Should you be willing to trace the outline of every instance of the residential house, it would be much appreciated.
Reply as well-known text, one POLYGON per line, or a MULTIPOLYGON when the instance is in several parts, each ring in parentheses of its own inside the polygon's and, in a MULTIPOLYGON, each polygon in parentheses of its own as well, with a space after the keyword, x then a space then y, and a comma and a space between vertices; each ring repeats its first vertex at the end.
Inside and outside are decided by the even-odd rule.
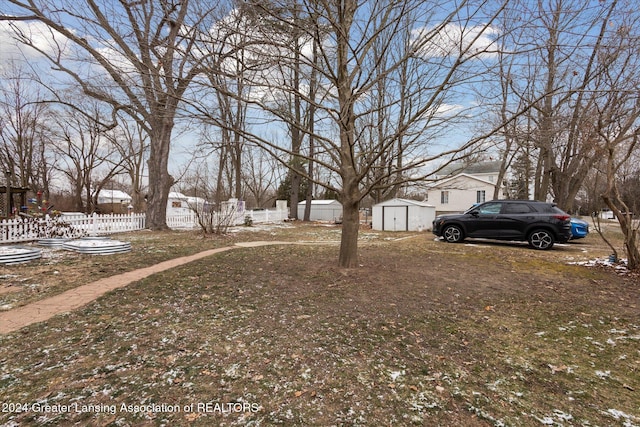
MULTIPOLYGON (((443 169, 438 175, 439 179, 427 191, 427 202, 435 207, 437 214, 463 212, 474 204, 492 200, 498 179, 500 162, 494 161, 489 161, 466 166, 455 164, 443 169)), ((497 198, 503 198, 502 190, 497 198)))

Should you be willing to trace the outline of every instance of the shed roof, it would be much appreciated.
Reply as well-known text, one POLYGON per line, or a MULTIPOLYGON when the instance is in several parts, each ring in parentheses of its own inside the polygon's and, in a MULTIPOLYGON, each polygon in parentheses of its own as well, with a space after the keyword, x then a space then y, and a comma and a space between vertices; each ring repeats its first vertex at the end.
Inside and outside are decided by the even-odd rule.
POLYGON ((398 198, 394 198, 389 200, 378 203, 373 206, 394 206, 411 205, 423 207, 434 207, 434 206, 422 201, 413 200, 409 199, 398 198))
POLYGON ((104 199, 123 200, 128 200, 128 201, 132 200, 131 196, 124 192, 119 190, 103 189, 101 191, 100 189, 98 196, 100 199, 104 199))
POLYGON ((189 199, 183 194, 179 192, 177 192, 171 191, 173 192, 169 192, 168 197, 170 199, 175 199, 185 200, 189 199))
MULTIPOLYGON (((311 204, 314 205, 326 205, 337 204, 341 205, 341 204, 338 200, 332 199, 320 199, 316 200, 311 200, 311 204)), ((302 205, 306 204, 306 200, 298 203, 298 205, 302 205)))

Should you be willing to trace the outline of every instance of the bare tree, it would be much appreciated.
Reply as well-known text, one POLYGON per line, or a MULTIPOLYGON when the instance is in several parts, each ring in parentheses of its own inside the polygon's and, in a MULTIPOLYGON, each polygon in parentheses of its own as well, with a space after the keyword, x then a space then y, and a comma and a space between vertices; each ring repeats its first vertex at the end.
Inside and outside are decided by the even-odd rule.
MULTIPOLYGON (((636 232, 619 188, 619 172, 629 161, 638 137, 640 64, 637 57, 640 35, 637 30, 640 16, 635 6, 625 1, 591 3, 569 0, 560 0, 552 2, 513 2, 521 15, 532 16, 531 21, 513 17, 504 26, 521 26, 522 30, 505 45, 505 51, 511 51, 509 66, 500 76, 504 93, 504 106, 528 104, 535 107, 505 134, 505 154, 517 154, 520 175, 528 175, 527 170, 535 170, 532 177, 534 198, 545 199, 550 195, 566 211, 573 211, 576 197, 588 181, 592 192, 601 191, 602 200, 615 213, 625 237, 625 246, 630 258, 630 267, 638 264, 636 232), (605 189, 599 191, 598 180, 588 178, 601 163, 605 189)), ((600 204, 590 201, 590 207, 593 211, 600 204)))
MULTIPOLYGON (((640 269, 640 253, 638 237, 638 225, 634 224, 631 206, 626 203, 619 187, 621 180, 619 176, 620 171, 631 161, 636 159, 637 151, 640 147, 640 95, 638 91, 638 84, 640 80, 640 67, 628 67, 622 73, 610 72, 603 74, 602 79, 607 80, 614 79, 608 85, 616 84, 617 90, 612 90, 602 94, 602 99, 598 110, 597 121, 593 124, 606 152, 604 175, 606 179, 606 188, 601 197, 618 221, 624 236, 624 243, 628 258, 628 268, 634 270, 640 269)), ((637 56, 632 52, 637 52, 638 44, 630 44, 617 39, 612 42, 607 60, 610 69, 615 69, 614 64, 621 58, 625 64, 632 58, 637 61, 637 56)), ((635 40, 640 41, 640 37, 635 40)))
POLYGON ((25 70, 10 63, 8 68, 4 69, 0 81, 0 138, 2 144, 0 151, 0 165, 3 171, 9 171, 14 181, 8 184, 31 188, 35 191, 42 191, 45 199, 49 199, 49 186, 52 158, 51 151, 47 150, 49 137, 49 131, 47 125, 49 118, 49 107, 42 102, 42 97, 36 85, 32 83, 25 70))
POLYGON ((56 134, 53 139, 53 148, 59 155, 59 162, 54 167, 67 178, 72 187, 75 210, 90 213, 96 209, 98 195, 101 189, 118 174, 122 171, 123 158, 118 155, 117 151, 108 141, 106 134, 107 130, 101 124, 101 112, 96 102, 81 113, 77 109, 72 109, 67 112, 61 111, 55 116, 56 134))
POLYGON ((524 105, 533 105, 533 109, 505 134, 505 156, 520 155, 520 166, 534 171, 531 177, 534 198, 544 200, 550 195, 564 210, 573 211, 576 197, 590 171, 605 154, 605 148, 596 126, 599 115, 611 115, 618 106, 604 103, 605 94, 610 91, 618 91, 622 82, 619 78, 603 78, 612 74, 622 76, 637 66, 633 52, 624 48, 630 44, 638 45, 633 39, 638 36, 620 28, 628 27, 628 20, 637 20, 638 13, 626 3, 617 1, 594 3, 571 0, 560 0, 552 2, 511 2, 518 13, 503 25, 513 31, 516 24, 520 29, 505 47, 510 59, 509 68, 504 68, 501 77, 505 106, 510 104, 514 110, 524 105), (529 21, 521 16, 530 16, 529 21))
POLYGON ((194 93, 205 94, 195 97, 192 104, 198 111, 198 117, 206 124, 201 143, 202 150, 217 154, 217 179, 216 202, 219 206, 230 197, 242 200, 244 192, 242 175, 246 145, 245 136, 247 125, 248 104, 242 100, 251 96, 252 87, 247 83, 255 72, 256 63, 248 47, 256 41, 251 37, 251 26, 247 22, 248 15, 243 12, 247 9, 238 1, 238 7, 214 25, 202 42, 196 46, 199 56, 206 58, 203 62, 203 72, 206 82, 194 89, 194 93))
POLYGON ((134 2, 105 0, 34 0, 30 1, 8 0, 0 8, 0 20, 12 22, 15 38, 47 58, 57 70, 65 73, 88 95, 111 105, 115 111, 122 111, 132 117, 148 135, 150 148, 148 161, 149 183, 147 214, 147 226, 153 229, 165 229, 168 194, 174 180, 168 171, 172 135, 179 106, 185 92, 200 70, 198 64, 203 58, 189 55, 193 46, 201 37, 200 25, 211 16, 211 10, 199 7, 205 3, 194 0, 143 0, 134 2), (41 22, 51 30, 47 35, 50 42, 45 48, 35 40, 33 35, 17 24, 25 22, 41 22))
POLYGON ((622 138, 615 138, 609 141, 608 146, 606 162, 606 181, 607 185, 606 189, 602 195, 602 198, 607 206, 613 213, 619 224, 624 236, 624 244, 628 259, 628 267, 631 271, 640 269, 640 243, 638 239, 638 223, 633 221, 633 214, 629 206, 624 200, 619 187, 619 181, 616 175, 621 166, 628 161, 632 153, 638 145, 638 141, 640 138, 640 132, 637 128, 633 133, 632 141, 628 142, 625 147, 619 147, 622 138))
POLYGON ((640 148, 636 147, 636 151, 632 155, 627 163, 622 169, 618 171, 617 178, 620 183, 620 192, 625 203, 629 207, 632 212, 636 213, 640 212, 640 148))
POLYGON ((143 210, 145 199, 144 189, 145 185, 143 181, 145 170, 145 166, 149 151, 148 136, 137 122, 133 121, 127 116, 122 116, 119 121, 120 125, 111 131, 106 133, 106 137, 117 152, 122 160, 122 167, 129 180, 128 190, 132 198, 132 207, 135 212, 140 212, 143 210))
MULTIPOLYGON (((218 75, 209 77, 212 79, 217 79, 217 85, 224 85, 226 88, 225 92, 219 90, 216 94, 218 110, 220 115, 218 120, 225 122, 227 125, 221 127, 220 132, 221 140, 219 144, 213 144, 218 146, 220 153, 219 169, 221 173, 220 178, 226 173, 226 180, 233 196, 238 199, 242 199, 242 163, 245 146, 243 134, 243 130, 245 126, 246 105, 239 101, 240 97, 228 96, 229 84, 225 79, 220 79, 218 75)), ((243 90, 243 80, 240 73, 235 80, 233 85, 240 94, 243 90)))
MULTIPOLYGON (((316 165, 340 177, 336 184, 318 181, 301 169, 296 168, 297 173, 337 193, 343 205, 342 235, 339 264, 344 267, 358 267, 359 202, 374 190, 423 179, 425 172, 419 169, 437 157, 452 157, 461 147, 435 147, 435 137, 444 135, 449 126, 465 117, 463 109, 456 104, 456 90, 482 76, 482 61, 472 63, 485 52, 491 38, 491 23, 501 9, 501 4, 492 12, 481 9, 487 4, 462 1, 452 10, 440 10, 437 3, 418 1, 396 1, 360 2, 353 0, 301 3, 294 7, 293 2, 283 1, 252 3, 278 25, 271 25, 271 31, 253 35, 269 42, 251 45, 253 56, 262 60, 263 70, 248 84, 259 89, 243 100, 254 108, 275 116, 283 127, 313 138, 315 150, 313 158, 316 165), (281 109, 282 101, 299 99, 313 105, 315 118, 313 131, 289 109, 281 109), (278 79, 276 70, 299 70, 301 79, 278 79), (312 69, 318 85, 313 98, 303 83, 312 81, 312 69), (384 111, 385 123, 373 134, 368 128, 379 123, 384 111), (317 48, 317 59, 306 53, 313 42, 317 48), (293 43, 290 34, 299 34, 300 43, 293 43), (296 16, 281 14, 282 10, 295 10, 296 16), (373 179, 369 178, 376 167, 380 173, 373 179), (279 25, 287 30, 278 32, 279 25)), ((295 147, 288 148, 277 144, 257 132, 247 132, 246 138, 268 150, 286 166, 290 158, 307 157, 295 147)), ((457 100, 462 106, 462 96, 457 100)))
MULTIPOLYGON (((234 163, 231 159, 232 155, 231 132, 225 128, 217 128, 206 122, 201 132, 200 141, 198 145, 197 157, 207 159, 211 171, 215 172, 215 179, 211 178, 211 183, 215 183, 215 188, 212 194, 213 200, 218 207, 222 202, 228 200, 240 186, 233 185, 236 174, 234 167, 234 163)), ((209 116, 205 121, 209 121, 209 116)))
POLYGON ((243 180, 246 188, 253 197, 257 207, 269 207, 273 205, 277 184, 282 178, 283 174, 283 169, 276 160, 258 147, 254 147, 246 152, 246 160, 243 165, 243 180))

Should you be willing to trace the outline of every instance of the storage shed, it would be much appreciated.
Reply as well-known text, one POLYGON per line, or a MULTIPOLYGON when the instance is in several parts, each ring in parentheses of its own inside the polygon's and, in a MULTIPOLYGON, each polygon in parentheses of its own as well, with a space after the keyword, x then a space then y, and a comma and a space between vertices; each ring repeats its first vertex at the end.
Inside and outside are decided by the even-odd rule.
POLYGON ((122 204, 127 204, 131 203, 132 199, 128 194, 122 191, 118 190, 103 189, 98 193, 97 204, 113 204, 117 203, 122 204))
POLYGON ((399 198, 395 198, 374 205, 372 211, 372 227, 374 230, 389 231, 423 231, 432 228, 432 223, 435 218, 435 207, 424 202, 399 198))
POLYGON ((97 206, 102 213, 114 213, 118 214, 127 213, 132 209, 131 203, 133 198, 123 191, 110 189, 103 189, 99 191, 97 199, 97 206))
MULTIPOLYGON (((311 200, 311 207, 310 216, 309 220, 314 221, 330 221, 337 222, 342 219, 343 212, 343 208, 340 202, 336 200, 311 200)), ((297 211, 299 220, 303 218, 305 209, 306 201, 298 203, 297 211)))
POLYGON ((186 196, 179 192, 170 192, 168 196, 167 211, 167 215, 180 215, 189 214, 195 210, 200 211, 204 209, 210 209, 212 205, 204 199, 198 197, 186 196))

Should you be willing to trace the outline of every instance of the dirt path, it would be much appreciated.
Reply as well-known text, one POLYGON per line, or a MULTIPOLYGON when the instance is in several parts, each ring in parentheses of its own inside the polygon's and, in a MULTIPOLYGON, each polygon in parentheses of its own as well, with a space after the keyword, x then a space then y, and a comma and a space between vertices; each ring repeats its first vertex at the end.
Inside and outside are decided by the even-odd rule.
POLYGON ((4 312, 0 312, 0 334, 6 334, 31 324, 44 321, 56 315, 74 310, 85 305, 110 291, 126 286, 131 283, 147 277, 152 274, 170 269, 211 255, 230 250, 236 247, 231 246, 204 251, 191 255, 166 261, 144 268, 102 279, 64 292, 44 300, 39 301, 4 312))
POLYGON ((241 247, 255 247, 271 245, 297 244, 301 245, 331 243, 335 242, 295 242, 273 241, 254 241, 237 243, 233 246, 219 248, 203 251, 195 254, 166 261, 144 268, 101 279, 96 281, 64 292, 55 296, 4 312, 0 312, 0 334, 8 334, 34 323, 45 321, 56 315, 72 311, 87 304, 108 292, 125 286, 154 274, 215 254, 241 247))

